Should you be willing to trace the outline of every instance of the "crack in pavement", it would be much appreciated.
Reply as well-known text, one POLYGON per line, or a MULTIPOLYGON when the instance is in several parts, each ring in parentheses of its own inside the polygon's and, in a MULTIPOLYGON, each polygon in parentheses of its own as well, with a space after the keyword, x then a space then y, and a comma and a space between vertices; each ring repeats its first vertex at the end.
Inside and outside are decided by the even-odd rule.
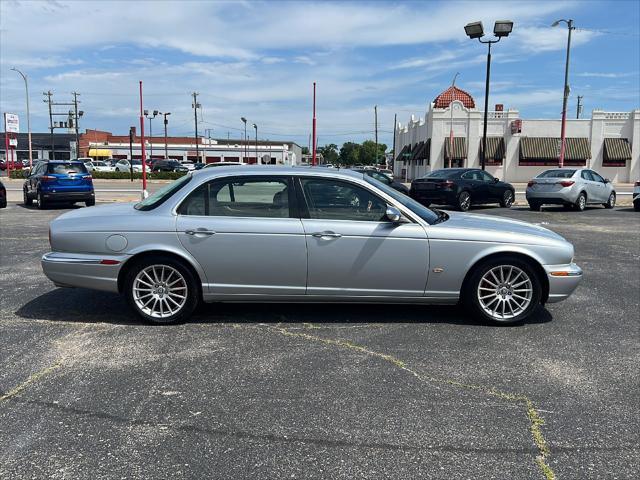
POLYGON ((544 421, 532 401, 525 394, 514 394, 479 385, 468 384, 460 381, 436 377, 421 373, 411 368, 403 361, 394 356, 372 350, 346 340, 325 338, 305 333, 291 331, 278 325, 274 326, 266 324, 260 324, 264 327, 285 336, 300 338, 319 343, 353 350, 368 356, 379 358, 412 375, 420 381, 447 385, 483 393, 509 402, 518 404, 525 407, 525 411, 530 425, 529 429, 538 453, 535 459, 537 465, 546 480, 555 480, 556 476, 547 461, 550 454, 550 450, 542 433, 541 427, 544 421))

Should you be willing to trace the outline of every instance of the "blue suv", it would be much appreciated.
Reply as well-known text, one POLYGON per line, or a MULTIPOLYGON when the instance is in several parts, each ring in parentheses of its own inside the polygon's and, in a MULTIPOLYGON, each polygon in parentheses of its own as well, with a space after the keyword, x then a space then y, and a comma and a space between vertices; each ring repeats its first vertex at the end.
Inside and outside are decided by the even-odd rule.
POLYGON ((23 187, 24 205, 30 206, 35 198, 40 209, 46 208, 46 205, 54 201, 67 202, 72 202, 84 201, 87 207, 95 205, 95 194, 91 176, 82 162, 72 160, 68 161, 42 161, 37 163, 27 177, 23 187))

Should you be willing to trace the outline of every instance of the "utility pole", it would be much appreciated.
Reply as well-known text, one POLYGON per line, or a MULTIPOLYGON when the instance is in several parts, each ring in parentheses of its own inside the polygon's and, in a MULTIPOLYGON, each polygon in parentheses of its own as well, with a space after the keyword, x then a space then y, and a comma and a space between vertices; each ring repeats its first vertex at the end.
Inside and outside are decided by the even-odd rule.
POLYGON ((165 160, 168 160, 168 148, 167 131, 168 121, 167 117, 172 113, 168 112, 164 112, 166 113, 162 113, 164 122, 164 132, 165 152, 165 160))
POLYGON ((255 130, 255 148, 256 160, 256 164, 260 164, 259 160, 258 159, 258 128, 256 123, 254 123, 253 126, 255 130))
POLYGON ((375 105, 374 108, 374 113, 375 133, 375 156, 374 165, 377 165, 378 151, 378 131, 377 110, 377 105, 375 105))
POLYGON ((247 120, 245 117, 241 117, 241 121, 243 122, 244 126, 244 140, 243 151, 244 159, 240 163, 244 163, 249 160, 247 160, 247 120))
POLYGON ((577 104, 576 119, 579 119, 582 112, 583 107, 582 102, 583 96, 578 95, 577 98, 577 104))
POLYGON ((561 22, 567 23, 568 33, 566 53, 563 99, 562 116, 561 131, 560 150, 558 164, 558 168, 563 168, 564 164, 566 141, 566 118, 568 97, 570 93, 569 78, 569 71, 570 53, 572 30, 575 30, 572 19, 566 20, 562 19, 553 23, 551 27, 556 26, 561 22))
POLYGON ((77 98, 80 94, 74 91, 72 94, 74 98, 74 124, 76 144, 76 158, 80 157, 79 135, 78 116, 78 102, 77 98))
POLYGON ((129 135, 129 139, 130 161, 130 179, 132 183, 133 181, 133 146, 135 127, 130 127, 129 135))
POLYGON ((392 170, 395 165, 396 153, 396 142, 397 122, 397 114, 398 113, 394 114, 394 118, 393 139, 392 159, 391 166, 392 170))
POLYGON ((198 135, 198 131, 197 108, 201 108, 201 104, 197 103, 198 92, 192 92, 193 100, 192 106, 194 110, 195 131, 196 153, 196 162, 200 162, 199 156, 198 135))
POLYGON ((51 149, 51 160, 55 160, 54 132, 52 110, 52 102, 51 98, 53 94, 50 90, 42 94, 48 98, 43 101, 48 104, 49 120, 50 125, 49 127, 50 131, 51 149))
POLYGON ((312 166, 316 167, 316 149, 317 143, 316 134, 316 82, 313 82, 313 109, 312 132, 312 166))

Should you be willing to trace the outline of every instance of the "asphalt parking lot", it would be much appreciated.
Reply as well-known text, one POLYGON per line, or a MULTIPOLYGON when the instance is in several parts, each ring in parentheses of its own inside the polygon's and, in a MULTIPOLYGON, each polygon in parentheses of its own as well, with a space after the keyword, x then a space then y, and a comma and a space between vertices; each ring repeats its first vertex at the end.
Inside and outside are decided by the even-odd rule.
POLYGON ((47 223, 65 209, 38 211, 12 202, 0 215, 0 478, 500 478, 637 478, 639 467, 639 401, 640 217, 631 207, 589 208, 583 214, 554 207, 535 213, 524 209, 475 208, 471 212, 511 217, 545 225, 569 239, 576 246, 576 261, 586 271, 583 283, 569 300, 539 309, 528 323, 515 327, 493 327, 479 324, 456 307, 289 305, 208 305, 201 308, 190 324, 158 327, 138 323, 120 296, 84 289, 56 289, 42 274, 38 259, 48 250, 47 223))

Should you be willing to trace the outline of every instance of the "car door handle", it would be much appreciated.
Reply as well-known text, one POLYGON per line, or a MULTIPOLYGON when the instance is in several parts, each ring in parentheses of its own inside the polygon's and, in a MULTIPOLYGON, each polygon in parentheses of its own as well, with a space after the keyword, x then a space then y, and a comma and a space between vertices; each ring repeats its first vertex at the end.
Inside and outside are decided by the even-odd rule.
POLYGON ((343 236, 341 234, 330 231, 325 231, 323 232, 318 232, 312 233, 312 236, 317 238, 321 238, 325 237, 330 238, 339 238, 343 236))
POLYGON ((217 232, 205 229, 195 229, 197 230, 187 229, 189 230, 185 230, 185 234, 194 236, 197 235, 206 235, 208 236, 213 235, 217 232))

